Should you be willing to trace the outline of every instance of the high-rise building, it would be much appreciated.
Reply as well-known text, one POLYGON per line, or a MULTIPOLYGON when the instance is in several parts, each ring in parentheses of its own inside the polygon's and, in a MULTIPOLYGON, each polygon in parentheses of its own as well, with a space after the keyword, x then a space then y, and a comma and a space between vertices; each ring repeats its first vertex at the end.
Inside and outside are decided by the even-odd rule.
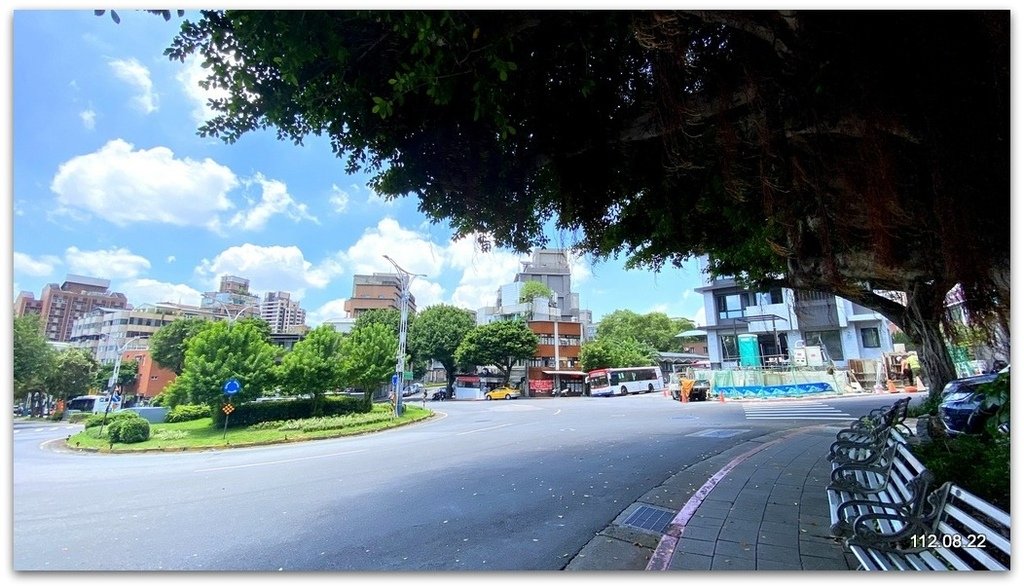
POLYGON ((40 300, 36 302, 31 294, 26 292, 19 294, 15 307, 15 316, 21 316, 38 308, 43 335, 47 340, 55 342, 67 342, 70 337, 73 324, 75 320, 84 316, 95 308, 125 309, 130 307, 126 297, 123 293, 109 291, 110 280, 69 274, 62 284, 51 283, 44 287, 40 300))
MULTIPOLYGON (((353 280, 353 288, 352 295, 344 304, 344 309, 348 317, 357 317, 367 310, 392 308, 397 310, 401 310, 401 279, 397 274, 381 273, 375 273, 371 275, 354 275, 353 280)), ((409 310, 410 314, 416 311, 415 297, 410 293, 409 298, 409 310)))
POLYGON ((297 301, 291 301, 289 292, 276 291, 266 293, 260 307, 260 315, 270 326, 271 334, 280 334, 294 332, 295 328, 305 324, 306 314, 297 301))
POLYGON ((208 309, 218 313, 222 313, 226 318, 247 317, 253 317, 260 316, 261 312, 259 296, 253 295, 249 289, 249 280, 237 276, 225 275, 220 278, 220 286, 218 292, 204 292, 201 302, 201 308, 208 309))
POLYGON ((21 291, 15 299, 14 308, 14 317, 20 317, 29 314, 41 314, 42 301, 34 298, 34 293, 27 291, 21 291))

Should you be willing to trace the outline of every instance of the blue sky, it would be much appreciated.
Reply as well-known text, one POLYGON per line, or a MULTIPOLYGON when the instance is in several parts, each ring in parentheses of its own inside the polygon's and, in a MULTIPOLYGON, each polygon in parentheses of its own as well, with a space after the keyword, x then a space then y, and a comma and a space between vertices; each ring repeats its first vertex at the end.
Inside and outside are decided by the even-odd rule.
MULTIPOLYGON (((453 241, 447 224, 429 225, 412 196, 387 203, 366 187, 367 175, 346 175, 343 162, 332 154, 327 139, 311 137, 301 146, 277 140, 272 131, 250 133, 234 144, 199 137, 194 130, 208 114, 203 105, 208 95, 196 84, 202 73, 196 62, 179 63, 162 56, 180 23, 123 8, 120 25, 84 10, 13 10, 12 109, 12 298, 24 289, 39 296, 46 283, 63 281, 68 273, 106 278, 135 305, 165 301, 199 304, 201 292, 216 290, 219 276, 229 274, 250 278, 253 291, 289 290, 307 312, 307 325, 344 315, 341 304, 351 294, 353 274, 393 270, 383 255, 391 255, 404 269, 425 275, 412 283, 419 308, 442 302, 473 309, 493 303, 498 287, 511 281, 525 257, 508 251, 479 252, 470 240, 453 241)), ((596 320, 618 308, 703 319, 702 298, 692 291, 701 282, 696 262, 657 273, 623 270, 623 260, 595 264, 580 258, 574 262, 573 287, 596 320)), ((552 231, 552 246, 570 241, 552 231)))

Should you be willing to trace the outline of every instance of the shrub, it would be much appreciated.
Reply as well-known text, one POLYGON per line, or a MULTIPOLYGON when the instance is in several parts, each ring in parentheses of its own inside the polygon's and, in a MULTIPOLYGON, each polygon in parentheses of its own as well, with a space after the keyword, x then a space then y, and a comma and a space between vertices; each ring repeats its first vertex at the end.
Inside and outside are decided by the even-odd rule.
POLYGON ((209 406, 200 404, 181 404, 169 410, 165 420, 168 423, 175 423, 192 421, 210 417, 211 415, 211 410, 209 406))
MULTIPOLYGON (((263 402, 232 403, 235 409, 230 415, 228 422, 229 427, 253 426, 259 423, 275 421, 289 421, 312 418, 313 410, 313 398, 298 398, 297 399, 263 402)), ((366 407, 361 399, 345 396, 329 395, 322 398, 320 405, 320 410, 323 417, 369 412, 373 406, 366 407)), ((218 409, 214 416, 214 426, 224 427, 224 413, 218 409)))
POLYGON ((119 413, 122 414, 130 414, 135 416, 115 419, 111 424, 108 430, 108 436, 111 442, 132 443, 136 443, 148 440, 150 435, 150 426, 148 421, 134 413, 119 413))
POLYGON ((105 418, 107 424, 111 424, 120 419, 136 417, 141 418, 136 413, 129 411, 117 411, 106 414, 104 413, 81 413, 86 415, 84 419, 84 428, 97 427, 103 423, 105 418))
POLYGON ((1008 512, 1010 508, 1010 442, 1008 436, 990 437, 961 435, 953 438, 935 438, 930 442, 911 446, 912 453, 935 475, 935 484, 939 485, 948 481, 964 488, 1008 512))

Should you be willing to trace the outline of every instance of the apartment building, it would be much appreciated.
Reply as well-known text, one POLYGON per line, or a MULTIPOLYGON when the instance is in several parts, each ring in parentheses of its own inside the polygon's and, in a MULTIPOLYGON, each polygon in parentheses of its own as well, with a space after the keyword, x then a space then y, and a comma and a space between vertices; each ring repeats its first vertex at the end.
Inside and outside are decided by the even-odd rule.
MULTIPOLYGON (((369 275, 354 275, 353 280, 353 288, 351 297, 345 301, 343 307, 348 317, 355 318, 367 310, 392 308, 396 310, 401 310, 401 302, 402 288, 400 276, 396 274, 384 273, 376 273, 369 275)), ((410 292, 408 310, 410 314, 416 312, 415 298, 410 292)))
POLYGON ((259 317, 261 313, 260 307, 261 303, 259 296, 252 294, 249 288, 250 281, 245 278, 229 275, 225 275, 220 278, 219 290, 215 292, 207 292, 203 293, 200 307, 222 315, 226 318, 233 319, 245 317, 259 317))
POLYGON ((147 347, 146 339, 150 337, 161 327, 180 318, 201 318, 211 320, 224 318, 211 309, 165 302, 156 304, 144 304, 136 308, 128 309, 99 307, 94 309, 73 323, 69 339, 70 344, 76 347, 88 349, 100 363, 113 363, 124 345, 129 345, 129 349, 143 349, 147 347))
POLYGON ((305 324, 306 314, 297 301, 292 300, 289 292, 276 291, 266 293, 260 307, 260 317, 269 324, 272 334, 290 334, 297 333, 305 324))
POLYGON ((538 335, 539 341, 534 357, 526 361, 523 376, 527 377, 527 396, 550 396, 556 391, 568 389, 567 396, 583 396, 585 387, 584 381, 586 373, 581 371, 579 359, 583 333, 583 325, 578 322, 546 320, 527 321, 528 328, 538 335))
POLYGON ((704 270, 707 264, 706 256, 700 260, 704 284, 696 289, 704 298, 708 353, 713 369, 727 368, 750 364, 748 358, 755 357, 757 364, 763 366, 804 364, 816 362, 798 349, 820 348, 822 361, 844 369, 851 359, 881 360, 884 354, 892 351, 890 322, 878 313, 839 297, 823 292, 796 291, 786 288, 773 288, 766 291, 751 291, 744 288, 731 277, 709 278, 704 270))
POLYGON ((52 283, 44 287, 38 302, 31 293, 25 292, 20 293, 15 304, 15 317, 37 312, 41 317, 41 326, 44 338, 52 342, 69 342, 74 321, 84 316, 96 308, 129 309, 127 297, 122 293, 109 291, 110 280, 71 274, 67 274, 65 281, 60 284, 52 283))

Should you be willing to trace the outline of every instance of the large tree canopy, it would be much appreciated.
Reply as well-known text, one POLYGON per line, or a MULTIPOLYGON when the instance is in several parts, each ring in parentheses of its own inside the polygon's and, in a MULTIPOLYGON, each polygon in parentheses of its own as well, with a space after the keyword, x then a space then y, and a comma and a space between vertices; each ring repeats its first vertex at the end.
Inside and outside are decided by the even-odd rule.
POLYGON ((166 53, 174 60, 200 54, 213 86, 228 90, 228 97, 212 101, 219 114, 199 131, 231 142, 252 129, 275 128, 280 137, 300 142, 311 134, 327 134, 349 170, 370 169, 375 190, 387 196, 415 195, 429 218, 449 221, 457 233, 521 250, 546 242, 546 222, 577 238, 579 249, 600 256, 626 254, 632 265, 657 269, 708 253, 714 272, 838 294, 883 313, 923 345, 934 386, 953 375, 939 328, 945 294, 959 282, 975 317, 1007 318, 1009 299, 1009 11, 463 11, 459 12, 381 11, 210 11, 198 22, 186 22, 166 53), (906 305, 879 295, 878 291, 905 292, 906 305))

